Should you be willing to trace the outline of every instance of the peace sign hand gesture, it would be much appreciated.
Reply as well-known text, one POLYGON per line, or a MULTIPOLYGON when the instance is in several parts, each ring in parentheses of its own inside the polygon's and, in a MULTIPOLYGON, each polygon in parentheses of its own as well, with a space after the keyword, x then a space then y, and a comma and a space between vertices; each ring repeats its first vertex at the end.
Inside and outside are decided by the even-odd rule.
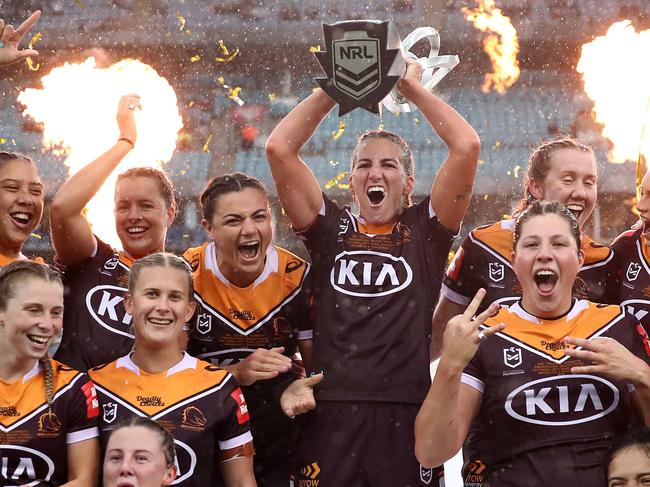
POLYGON ((0 18, 0 66, 14 63, 31 56, 38 56, 38 51, 31 49, 18 50, 18 46, 23 36, 27 33, 40 17, 41 11, 37 10, 16 29, 11 25, 5 25, 4 20, 0 18))
POLYGON ((443 346, 441 358, 452 370, 462 371, 474 356, 481 342, 490 336, 504 329, 506 325, 502 323, 481 330, 480 326, 486 319, 495 314, 499 308, 498 303, 493 303, 485 310, 477 316, 474 316, 486 294, 485 290, 480 288, 468 306, 464 313, 454 316, 447 324, 443 337, 443 346))

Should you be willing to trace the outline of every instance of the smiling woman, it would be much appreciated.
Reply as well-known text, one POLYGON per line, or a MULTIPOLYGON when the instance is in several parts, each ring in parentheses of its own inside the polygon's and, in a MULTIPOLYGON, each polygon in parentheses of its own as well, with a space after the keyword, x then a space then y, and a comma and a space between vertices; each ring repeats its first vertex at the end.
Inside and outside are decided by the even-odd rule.
POLYGON ((96 476, 99 460, 97 418, 99 410, 95 388, 86 375, 63 365, 47 356, 48 347, 61 330, 63 311, 63 288, 60 277, 46 266, 28 261, 16 261, 0 270, 0 422, 7 433, 1 436, 2 466, 0 473, 0 485, 60 485, 68 487, 96 486, 96 476))
POLYGON ((534 202, 518 218, 515 225, 512 264, 522 291, 522 297, 510 306, 491 305, 481 313, 477 312, 486 292, 481 288, 465 311, 450 320, 445 330, 441 358, 429 393, 417 417, 415 429, 415 453, 424 465, 436 466, 451 458, 466 439, 471 422, 478 417, 486 429, 481 451, 490 470, 481 469, 481 481, 495 487, 520 484, 522 478, 530 485, 605 485, 604 464, 614 437, 648 422, 650 377, 648 337, 642 327, 619 306, 598 304, 572 297, 573 282, 583 261, 578 224, 572 213, 559 202, 534 202))
MULTIPOLYGON (((129 290, 125 297, 126 310, 132 315, 135 338, 134 351, 108 364, 91 370, 103 408, 100 420, 101 440, 105 446, 118 421, 138 416, 155 418, 175 433, 178 467, 176 485, 184 487, 222 486, 251 487, 255 485, 252 466, 253 449, 247 404, 235 378, 230 373, 179 350, 179 342, 183 329, 195 310, 191 270, 185 261, 171 254, 155 253, 138 260, 133 264, 129 280, 129 290)), ((123 485, 141 485, 132 478, 123 485)), ((129 444, 131 451, 141 444, 129 444)))
POLYGON ((151 253, 164 250, 166 233, 176 214, 177 208, 170 179, 162 172, 150 167, 132 168, 118 176, 115 189, 115 222, 117 233, 124 249, 120 251, 112 248, 93 234, 91 224, 85 217, 83 211, 85 206, 136 143, 137 134, 133 107, 140 107, 139 96, 127 95, 120 100, 117 117, 121 137, 108 151, 73 175, 61 188, 53 200, 50 215, 52 237, 58 263, 63 271, 66 288, 66 307, 65 330, 56 358, 66 364, 82 370, 111 361, 129 351, 134 343, 130 330, 131 320, 124 307, 122 297, 130 267, 134 261, 151 253))
POLYGON ((272 244, 273 235, 270 206, 265 188, 256 178, 240 173, 221 175, 209 181, 201 196, 204 226, 211 240, 200 247, 187 250, 183 257, 192 265, 197 299, 200 305, 198 320, 190 334, 189 351, 228 370, 243 387, 243 393, 252 412, 252 428, 256 445, 255 471, 258 484, 263 487, 287 485, 294 466, 295 445, 298 431, 296 424, 283 414, 278 401, 280 394, 294 379, 291 358, 299 346, 303 361, 309 363, 312 333, 309 327, 310 267, 306 262, 282 248, 272 244))

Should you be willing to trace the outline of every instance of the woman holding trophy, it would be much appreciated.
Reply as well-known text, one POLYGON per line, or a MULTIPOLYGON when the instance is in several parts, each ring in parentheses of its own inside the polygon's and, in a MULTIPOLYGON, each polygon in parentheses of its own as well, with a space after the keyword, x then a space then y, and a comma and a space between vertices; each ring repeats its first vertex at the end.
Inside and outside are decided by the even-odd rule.
POLYGON ((413 205, 414 163, 410 148, 399 135, 379 129, 362 134, 351 156, 350 189, 359 214, 335 204, 322 191, 311 169, 299 154, 336 102, 320 89, 296 106, 273 131, 267 143, 267 155, 282 205, 299 235, 305 240, 313 263, 315 295, 314 348, 310 370, 324 372, 325 378, 316 388, 317 409, 305 415, 298 452, 298 481, 319 479, 319 486, 430 486, 436 473, 419 465, 412 450, 414 419, 430 385, 429 346, 431 335, 431 320, 449 250, 469 203, 481 144, 475 130, 453 109, 421 85, 422 66, 408 59, 406 72, 397 87, 401 95, 418 107, 450 151, 424 200, 413 205))

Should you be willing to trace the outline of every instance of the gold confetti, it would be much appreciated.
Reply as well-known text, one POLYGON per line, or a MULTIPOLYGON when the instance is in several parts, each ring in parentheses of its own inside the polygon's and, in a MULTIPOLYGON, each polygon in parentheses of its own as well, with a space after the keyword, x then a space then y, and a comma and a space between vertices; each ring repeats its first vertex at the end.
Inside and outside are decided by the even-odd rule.
POLYGON ((192 63, 197 62, 202 58, 198 54, 191 57, 190 60, 192 63))
POLYGON ((483 199, 486 200, 488 199, 488 194, 485 194, 483 199))
POLYGON ((4 144, 8 142, 8 140, 4 138, 0 138, 0 144, 4 144))
POLYGON ((75 0, 75 2, 79 7, 83 9, 87 7, 86 6, 81 0, 75 0))
POLYGON ((179 175, 183 176, 185 175, 187 171, 185 169, 181 169, 179 172, 179 175))
POLYGON ((342 119, 339 122, 339 127, 337 131, 336 132, 332 132, 332 137, 334 140, 338 140, 343 134, 345 131, 346 125, 345 127, 345 123, 342 119))
POLYGON ((193 99, 191 102, 190 100, 189 107, 189 108, 193 107, 195 103, 195 102, 193 99))
MULTIPOLYGON (((42 35, 42 32, 38 32, 31 38, 28 44, 28 49, 33 49, 34 44, 41 39, 42 35)), ((29 57, 25 59, 28 67, 30 71, 36 71, 40 68, 40 64, 34 64, 33 60, 29 57)))
POLYGON ((519 178, 519 174, 522 166, 518 165, 514 168, 514 176, 515 178, 519 178))
POLYGON ((12 145, 15 146, 17 145, 15 139, 12 138, 11 141, 12 145))
POLYGON ((448 254, 448 262, 447 260, 448 266, 454 258, 455 257, 456 251, 452 250, 450 250, 448 254))
POLYGON ((233 88, 226 84, 222 75, 217 78, 217 82, 222 85, 223 88, 228 91, 228 98, 234 101, 240 106, 242 106, 246 103, 238 96, 241 91, 241 87, 237 87, 233 88))
POLYGON ((42 240, 42 236, 39 236, 41 235, 35 233, 31 233, 31 236, 40 240, 41 238, 42 240))
POLYGON ((330 159, 329 164, 334 167, 340 164, 341 163, 337 160, 331 160, 330 159))
POLYGON ((205 143, 204 143, 202 148, 203 152, 209 152, 209 145, 211 141, 212 137, 212 134, 210 134, 208 138, 205 143))
POLYGON ((230 62, 237 56, 239 52, 239 48, 236 48, 234 52, 230 53, 229 49, 226 46, 223 40, 220 39, 218 42, 220 48, 222 52, 224 57, 215 57, 215 62, 226 62, 224 63, 230 62))
POLYGON ((188 29, 185 30, 185 33, 189 36, 193 35, 192 34, 192 30, 188 28, 188 29))
POLYGON ((181 12, 177 12, 176 15, 180 25, 179 26, 179 30, 181 31, 185 28, 186 22, 185 18, 179 13, 181 12))
POLYGON ((383 121, 379 123, 378 130, 384 130, 384 125, 383 121))
POLYGON ((414 125, 419 125, 420 121, 420 119, 418 118, 414 118, 414 125))
POLYGON ((501 219, 511 219, 512 216, 509 214, 503 214, 503 218, 501 219))
POLYGON ((479 159, 478 161, 478 165, 482 165, 486 163, 485 162, 483 159, 479 159))
POLYGON ((348 174, 348 171, 345 171, 340 173, 332 179, 325 184, 325 190, 330 189, 335 186, 336 186, 342 189, 346 189, 350 185, 340 183, 348 174))
POLYGON ((497 140, 494 145, 495 148, 499 148, 502 144, 502 142, 497 140))
POLYGON ((274 101, 277 97, 275 93, 269 93, 268 95, 269 101, 274 101))
POLYGON ((309 52, 311 53, 320 52, 321 50, 321 46, 319 45, 315 45, 317 46, 310 46, 309 48, 309 52))

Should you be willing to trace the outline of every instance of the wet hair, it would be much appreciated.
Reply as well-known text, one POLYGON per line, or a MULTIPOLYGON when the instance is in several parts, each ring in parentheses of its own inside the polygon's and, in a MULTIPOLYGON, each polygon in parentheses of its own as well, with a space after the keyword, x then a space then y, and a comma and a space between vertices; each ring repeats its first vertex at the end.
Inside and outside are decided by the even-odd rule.
MULTIPOLYGON (((0 269, 0 311, 5 311, 9 300, 15 297, 17 293, 17 284, 24 281, 28 278, 37 278, 47 282, 57 283, 63 288, 62 280, 59 274, 47 266, 28 260, 19 260, 11 263, 0 269)), ((39 358, 39 362, 43 370, 45 378, 45 393, 49 411, 51 412, 54 396, 54 371, 49 356, 46 354, 39 358)))
POLYGON ((111 432, 109 439, 118 430, 126 428, 143 427, 157 434, 161 441, 161 445, 167 467, 172 467, 175 463, 175 448, 174 439, 171 433, 159 423, 146 417, 132 416, 129 418, 119 422, 111 432))
POLYGON ((607 465, 609 470, 609 466, 616 456, 625 450, 636 448, 642 450, 647 457, 650 458, 650 428, 643 428, 638 430, 634 430, 618 438, 613 445, 611 453, 607 465))
POLYGON ((261 192, 268 201, 268 193, 266 189, 259 179, 239 172, 226 174, 212 178, 205 187, 200 196, 200 201, 202 209, 203 218, 210 223, 214 215, 217 200, 223 195, 232 192, 238 192, 248 188, 252 188, 261 192))
POLYGON ((173 184, 166 173, 152 167, 135 167, 117 175, 116 185, 122 180, 127 178, 146 177, 153 179, 157 184, 160 194, 164 201, 168 209, 172 208, 174 217, 177 215, 178 207, 174 193, 173 184))
POLYGON ((523 210, 536 199, 531 193, 530 188, 532 181, 536 181, 540 183, 544 182, 551 169, 551 157, 554 152, 563 149, 569 149, 576 150, 591 155, 595 162, 596 158, 593 149, 568 136, 563 136, 541 143, 532 153, 529 159, 524 181, 524 192, 516 210, 515 215, 523 210))
MULTIPOLYGON (((377 130, 368 131, 359 136, 355 149, 353 150, 351 164, 351 173, 358 161, 358 152, 361 144, 369 140, 383 139, 394 143, 400 150, 399 162, 404 171, 407 176, 414 176, 414 168, 415 164, 411 150, 407 143, 402 137, 395 133, 389 131, 377 129, 377 130)), ((408 207, 412 205, 412 194, 403 196, 404 207, 408 207)))
POLYGON ((173 254, 164 252, 157 252, 146 256, 134 262, 130 269, 128 287, 129 293, 133 294, 142 269, 156 267, 171 268, 176 269, 185 274, 188 282, 188 300, 193 300, 194 289, 192 271, 190 265, 183 259, 173 254))
POLYGON ((571 235, 575 241, 577 246, 577 251, 581 252, 581 237, 579 224, 574 216, 562 203, 555 201, 550 202, 544 201, 533 201, 518 217, 515 223, 513 248, 516 249, 523 227, 526 222, 534 217, 549 214, 554 214, 565 220, 568 223, 571 235))

